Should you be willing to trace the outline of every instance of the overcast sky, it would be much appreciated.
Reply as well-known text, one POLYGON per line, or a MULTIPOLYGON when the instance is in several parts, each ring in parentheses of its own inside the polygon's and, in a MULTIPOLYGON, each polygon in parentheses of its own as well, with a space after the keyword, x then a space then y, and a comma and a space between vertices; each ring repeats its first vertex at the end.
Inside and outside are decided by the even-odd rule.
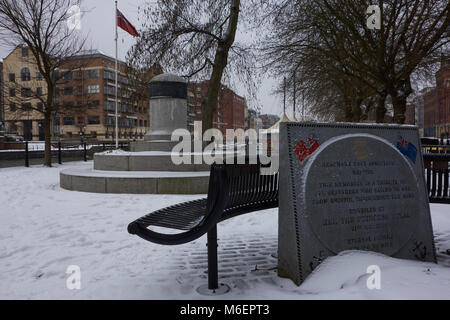
MULTIPOLYGON (((82 9, 88 11, 83 17, 81 23, 81 32, 88 34, 88 42, 87 46, 93 49, 97 49, 110 56, 114 57, 115 52, 114 33, 115 20, 114 19, 114 0, 84 0, 82 9)), ((282 97, 276 96, 271 94, 273 88, 276 84, 275 80, 266 79, 262 84, 258 94, 263 113, 272 113, 280 115, 282 111, 282 97)), ((139 30, 141 27, 141 21, 138 16, 138 7, 143 5, 149 1, 139 0, 118 0, 118 8, 133 25, 139 30)), ((133 37, 119 28, 119 59, 124 60, 127 52, 134 42, 133 37)), ((0 51, 0 56, 2 59, 8 55, 11 49, 1 44, 0 51)), ((240 88, 231 88, 241 95, 246 96, 246 92, 238 90, 240 88)), ((291 116, 291 110, 287 114, 291 116)))

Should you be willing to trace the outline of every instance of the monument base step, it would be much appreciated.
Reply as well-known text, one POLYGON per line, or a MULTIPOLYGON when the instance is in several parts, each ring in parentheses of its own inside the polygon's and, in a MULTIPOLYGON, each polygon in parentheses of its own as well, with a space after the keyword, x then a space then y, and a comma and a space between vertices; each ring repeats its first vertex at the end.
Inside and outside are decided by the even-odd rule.
POLYGON ((183 164, 177 165, 173 163, 170 152, 156 151, 149 151, 145 152, 140 152, 98 153, 94 155, 94 170, 117 171, 160 171, 183 172, 188 172, 209 171, 211 166, 204 164, 183 164))
POLYGON ((128 194, 207 194, 208 190, 209 175, 209 171, 199 172, 163 172, 159 171, 145 172, 122 172, 94 170, 90 169, 68 169, 60 172, 60 186, 66 190, 97 193, 128 194))
POLYGON ((154 151, 158 151, 171 152, 176 145, 180 143, 176 141, 173 141, 175 142, 164 140, 154 140, 156 141, 131 142, 130 145, 130 151, 133 152, 154 151))

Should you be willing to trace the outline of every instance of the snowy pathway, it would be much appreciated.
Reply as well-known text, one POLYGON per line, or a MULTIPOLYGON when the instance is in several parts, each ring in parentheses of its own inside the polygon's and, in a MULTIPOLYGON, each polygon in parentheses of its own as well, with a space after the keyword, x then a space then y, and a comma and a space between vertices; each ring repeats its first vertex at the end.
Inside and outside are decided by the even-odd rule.
MULTIPOLYGON (((59 186, 59 173, 60 169, 90 167, 92 163, 79 162, 50 168, 40 166, 0 169, 0 299, 205 299, 194 290, 206 281, 206 237, 188 244, 172 247, 153 244, 128 234, 126 228, 129 222, 151 211, 179 202, 194 199, 199 196, 159 195, 124 195, 81 193, 63 190, 59 186), (78 265, 81 269, 81 290, 67 290, 66 285, 68 265, 78 265)), ((276 276, 277 210, 270 210, 249 214, 219 224, 219 278, 232 287, 232 291, 220 299, 390 299, 431 298, 450 299, 450 205, 432 205, 432 216, 439 261, 439 265, 394 259, 373 253, 352 251, 327 259, 299 288, 290 281, 276 276), (382 290, 367 290, 367 265, 378 264, 382 271, 382 290)))

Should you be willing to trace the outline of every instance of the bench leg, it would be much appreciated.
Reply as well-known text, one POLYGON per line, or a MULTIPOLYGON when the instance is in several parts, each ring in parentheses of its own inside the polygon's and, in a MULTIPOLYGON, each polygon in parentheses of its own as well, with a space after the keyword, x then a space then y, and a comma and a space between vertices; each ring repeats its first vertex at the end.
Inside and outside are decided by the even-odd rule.
POLYGON ((218 263, 217 246, 218 248, 217 239, 217 226, 215 226, 207 233, 208 259, 208 284, 203 285, 197 288, 197 292, 203 295, 215 296, 224 294, 230 291, 230 287, 228 285, 221 283, 219 286, 218 279, 218 263))
POLYGON ((217 246, 218 248, 217 239, 217 224, 207 234, 208 258, 208 289, 213 290, 218 289, 218 269, 217 246))

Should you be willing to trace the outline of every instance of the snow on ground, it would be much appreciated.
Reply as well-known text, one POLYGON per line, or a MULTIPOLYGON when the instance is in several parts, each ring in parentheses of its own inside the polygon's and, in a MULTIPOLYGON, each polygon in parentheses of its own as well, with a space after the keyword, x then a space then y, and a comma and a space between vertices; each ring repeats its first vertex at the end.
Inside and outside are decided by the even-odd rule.
MULTIPOLYGON (((0 169, 0 299, 204 299, 209 297, 200 296, 195 289, 206 282, 206 257, 205 236, 192 243, 179 246, 159 246, 128 234, 126 228, 128 223, 150 211, 183 201, 194 199, 199 196, 161 195, 121 195, 72 192, 59 188, 59 171, 63 169, 92 167, 92 163, 81 162, 46 168, 39 166, 0 169), (66 270, 69 265, 78 265, 81 269, 81 290, 66 289, 66 270)), ((277 228, 277 210, 252 213, 219 224, 219 279, 232 287, 231 292, 217 298, 225 299, 450 299, 450 205, 432 205, 431 209, 439 263, 435 264, 396 259, 369 252, 348 251, 327 259, 298 288, 291 280, 279 278, 276 274, 277 228), (381 269, 381 290, 369 290, 365 284, 370 275, 365 272, 369 265, 378 265, 381 269)))

